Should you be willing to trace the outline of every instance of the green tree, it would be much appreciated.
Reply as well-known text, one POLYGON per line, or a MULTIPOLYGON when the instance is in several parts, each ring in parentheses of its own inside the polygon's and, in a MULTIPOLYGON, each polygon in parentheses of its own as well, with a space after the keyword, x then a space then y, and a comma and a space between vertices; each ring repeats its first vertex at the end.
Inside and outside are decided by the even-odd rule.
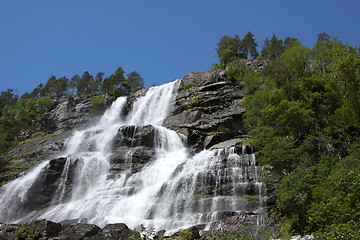
POLYGON ((75 93, 79 94, 78 88, 77 87, 78 85, 81 81, 81 77, 77 74, 75 75, 71 78, 68 88, 69 86, 69 90, 75 94, 75 93))
POLYGON ((41 94, 43 90, 44 86, 43 84, 39 84, 36 88, 35 87, 29 95, 29 98, 36 99, 42 96, 41 95, 41 94))
POLYGON ((276 183, 275 193, 277 200, 276 206, 282 218, 282 229, 286 229, 290 234, 303 233, 315 233, 316 239, 356 239, 359 235, 359 205, 355 199, 359 198, 359 173, 358 169, 359 143, 359 78, 360 60, 359 53, 356 49, 343 45, 335 38, 331 38, 325 34, 321 34, 316 45, 311 49, 304 47, 297 41, 288 44, 283 44, 284 50, 277 60, 271 61, 262 73, 262 81, 257 87, 253 94, 245 97, 246 112, 244 121, 249 131, 251 139, 247 141, 255 147, 258 161, 269 170, 268 179, 276 183))
POLYGON ((325 33, 320 33, 318 36, 317 42, 312 50, 313 60, 313 68, 316 70, 320 70, 325 73, 326 72, 327 72, 329 67, 334 59, 334 56, 339 49, 346 49, 345 45, 344 45, 335 37, 336 38, 331 38, 330 36, 325 33))
POLYGON ((296 42, 298 43, 294 43, 291 47, 287 48, 281 56, 281 59, 289 71, 292 77, 296 77, 298 78, 303 76, 305 72, 305 71, 309 65, 310 55, 310 49, 306 47, 301 46, 301 42, 296 42))
POLYGON ((85 71, 81 77, 79 75, 75 75, 71 80, 70 87, 72 87, 76 88, 76 92, 78 95, 82 95, 95 94, 97 91, 97 86, 93 76, 87 71, 85 71))
POLYGON ((127 95, 140 89, 143 89, 144 87, 144 80, 136 71, 132 71, 134 72, 129 73, 124 81, 123 85, 126 93, 127 95))
POLYGON ((335 236, 331 239, 358 239, 360 232, 360 204, 358 200, 360 197, 360 163, 358 158, 360 155, 360 145, 358 144, 353 145, 349 155, 340 162, 338 161, 334 161, 334 165, 335 165, 328 175, 317 185, 313 189, 314 200, 311 204, 308 210, 309 218, 309 230, 324 239, 330 239, 325 236, 335 236))
POLYGON ((65 76, 57 79, 55 76, 51 76, 43 88, 41 88, 40 92, 40 96, 42 96, 42 97, 50 94, 53 95, 57 95, 64 94, 67 90, 69 81, 65 76))
POLYGON ((96 93, 100 93, 100 89, 103 82, 103 78, 104 74, 103 72, 99 72, 95 77, 94 88, 94 92, 96 93))
POLYGON ((240 57, 244 57, 241 52, 241 41, 238 35, 236 35, 233 38, 226 35, 221 38, 217 44, 217 54, 221 64, 225 66, 235 58, 240 57))
POLYGON ((90 94, 94 93, 94 87, 95 89, 94 83, 94 79, 92 75, 87 71, 85 71, 81 78, 81 79, 77 87, 78 91, 80 90, 80 94, 90 94))
POLYGON ((54 94, 54 93, 56 89, 56 82, 57 80, 55 76, 53 74, 47 81, 45 85, 44 86, 41 91, 40 96, 43 97, 50 94, 54 94))
POLYGON ((56 82, 56 84, 55 91, 54 91, 56 95, 64 94, 67 90, 68 88, 69 80, 65 75, 64 77, 58 78, 56 82))
POLYGON ((274 60, 279 59, 284 50, 283 42, 282 40, 277 38, 274 33, 271 39, 267 38, 265 39, 263 47, 261 53, 261 58, 263 59, 267 59, 274 60))
POLYGON ((125 71, 121 68, 123 67, 119 67, 115 72, 114 74, 113 74, 109 77, 105 79, 104 80, 101 87, 101 92, 104 94, 109 94, 115 96, 125 95, 125 91, 122 87, 122 86, 124 83, 125 79, 124 75, 125 71))
POLYGON ((241 86, 243 85, 243 78, 247 67, 244 62, 240 61, 238 60, 240 59, 233 59, 232 61, 227 64, 226 73, 226 75, 229 79, 234 80, 241 86))
POLYGON ((295 43, 299 41, 298 39, 290 37, 286 37, 283 43, 283 46, 286 48, 290 47, 295 43))
POLYGON ((98 96, 94 96, 90 101, 91 105, 91 108, 92 112, 99 115, 103 113, 105 109, 105 100, 104 95, 96 95, 98 96))
POLYGON ((254 35, 249 31, 242 40, 241 43, 241 49, 242 55, 246 57, 247 58, 252 57, 250 58, 255 58, 258 56, 257 49, 257 44, 254 38, 254 35))
POLYGON ((349 113, 347 117, 353 121, 355 126, 359 129, 360 127, 360 100, 359 96, 360 90, 360 55, 352 50, 345 50, 339 49, 335 56, 336 56, 331 68, 333 75, 338 81, 340 85, 341 96, 343 97, 343 102, 344 106, 348 109, 349 113))
POLYGON ((11 89, 7 89, 7 91, 2 91, 0 95, 0 118, 2 115, 2 111, 5 106, 8 105, 12 106, 15 105, 18 100, 18 95, 17 90, 11 89))

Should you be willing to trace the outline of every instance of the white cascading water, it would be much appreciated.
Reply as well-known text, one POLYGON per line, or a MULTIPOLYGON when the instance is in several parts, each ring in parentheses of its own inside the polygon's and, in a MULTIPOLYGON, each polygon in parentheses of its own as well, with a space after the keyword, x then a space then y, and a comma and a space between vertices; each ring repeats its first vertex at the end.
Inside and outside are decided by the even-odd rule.
POLYGON ((260 212, 264 204, 262 197, 262 186, 253 154, 236 154, 233 148, 202 151, 191 158, 187 157, 187 150, 183 143, 184 137, 160 125, 168 115, 174 103, 179 80, 167 84, 149 89, 144 97, 139 98, 126 118, 120 115, 126 104, 126 97, 118 98, 104 114, 97 124, 84 130, 75 132, 66 143, 66 148, 60 157, 66 158, 64 166, 49 207, 23 214, 18 206, 26 204, 28 191, 43 170, 50 166, 46 160, 27 174, 4 186, 0 193, 0 222, 18 222, 36 219, 47 219, 57 222, 68 219, 84 219, 101 227, 109 223, 125 223, 132 229, 142 224, 160 230, 174 231, 181 228, 202 224, 207 228, 215 221, 236 213, 243 213, 247 211, 260 212), (148 162, 139 171, 131 172, 133 148, 129 148, 125 154, 124 160, 129 162, 129 169, 120 170, 115 176, 110 177, 110 158, 114 155, 112 147, 115 138, 120 130, 130 126, 135 126, 135 130, 147 125, 153 125, 155 130, 154 139, 155 158, 148 162), (248 193, 259 197, 255 200, 246 198, 248 193), (68 190, 67 184, 72 174, 72 188, 68 190))

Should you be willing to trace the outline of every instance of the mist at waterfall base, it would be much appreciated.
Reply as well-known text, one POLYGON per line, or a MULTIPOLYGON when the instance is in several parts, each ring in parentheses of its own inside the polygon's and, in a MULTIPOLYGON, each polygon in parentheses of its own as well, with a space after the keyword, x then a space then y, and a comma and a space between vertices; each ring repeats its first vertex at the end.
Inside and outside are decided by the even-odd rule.
MULTIPOLYGON (((170 232, 196 225, 202 225, 206 231, 220 220, 228 216, 249 212, 261 213, 265 203, 263 199, 263 186, 258 174, 254 154, 235 153, 235 147, 202 151, 192 156, 188 154, 185 137, 160 125, 169 114, 174 104, 180 79, 161 86, 150 88, 144 96, 137 99, 134 103, 131 111, 125 116, 121 114, 125 108, 127 99, 123 97, 118 98, 95 125, 74 133, 67 141, 59 159, 64 159, 61 175, 50 201, 46 207, 34 210, 25 210, 30 202, 31 191, 49 167, 50 160, 44 161, 27 174, 4 186, 0 193, 0 222, 9 223, 25 222, 37 219, 46 219, 57 222, 70 219, 82 219, 102 227, 110 223, 125 223, 131 228, 135 228, 142 224, 147 227, 170 232), (134 171, 133 155, 138 146, 139 139, 133 139, 123 156, 125 168, 110 176, 110 159, 117 154, 114 148, 114 141, 123 142, 121 132, 132 130, 133 135, 150 127, 153 132, 153 143, 154 156, 138 170, 134 171), (255 195, 249 200, 249 194, 255 195)), ((259 215, 257 224, 261 224, 261 214, 259 215)))

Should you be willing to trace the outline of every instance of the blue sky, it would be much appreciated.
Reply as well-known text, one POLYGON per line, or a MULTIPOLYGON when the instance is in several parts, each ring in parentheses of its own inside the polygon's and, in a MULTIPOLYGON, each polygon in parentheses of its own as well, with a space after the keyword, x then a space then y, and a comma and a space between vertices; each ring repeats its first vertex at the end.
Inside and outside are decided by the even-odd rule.
POLYGON ((184 76, 187 72, 209 70, 214 62, 217 62, 215 45, 223 35, 233 36, 237 33, 242 39, 249 30, 253 33, 259 45, 259 52, 265 38, 276 34, 278 38, 293 37, 300 39, 304 45, 311 47, 315 43, 318 33, 325 32, 332 36, 338 36, 340 40, 354 46, 360 46, 360 0, 354 0, 225 0, 78 0, 0 0, 0 90, 4 92, 7 88, 18 89, 20 94, 30 91, 41 83, 45 83, 53 75, 60 77, 66 76, 70 79, 74 75, 88 71, 94 76, 99 72, 104 72, 107 77, 121 65, 127 74, 135 70, 145 79, 146 88, 153 84, 159 85, 184 76))

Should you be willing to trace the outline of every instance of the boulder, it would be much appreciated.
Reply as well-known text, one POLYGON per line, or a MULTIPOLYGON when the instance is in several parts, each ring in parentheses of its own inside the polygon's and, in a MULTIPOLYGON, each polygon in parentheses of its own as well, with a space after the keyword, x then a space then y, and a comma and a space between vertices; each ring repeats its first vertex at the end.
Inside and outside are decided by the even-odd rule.
POLYGON ((12 164, 7 167, 10 169, 4 168, 0 174, 0 187, 4 182, 12 180, 20 176, 25 172, 46 159, 50 159, 54 156, 58 155, 63 149, 66 141, 71 135, 71 132, 66 132, 62 134, 58 134, 46 135, 46 134, 34 136, 32 139, 27 140, 7 153, 3 155, 0 155, 0 160, 5 159, 9 160, 12 164))
POLYGON ((39 220, 25 224, 4 224, 0 226, 0 239, 38 239, 50 239, 54 237, 57 237, 62 229, 62 225, 60 224, 45 220, 39 220))
POLYGON ((257 226, 257 215, 254 213, 249 213, 247 214, 237 215, 226 218, 224 221, 210 231, 214 234, 227 234, 236 233, 240 228, 243 229, 241 235, 246 236, 252 236, 256 234, 257 226))
POLYGON ((120 128, 115 138, 115 148, 120 147, 133 147, 142 146, 151 148, 155 147, 154 137, 157 132, 156 128, 151 125, 146 125, 148 126, 125 126, 120 128))
POLYGON ((69 240, 125 240, 132 236, 132 230, 127 227, 124 223, 108 224, 102 229, 96 225, 79 222, 78 220, 69 220, 58 223, 46 220, 39 220, 23 224, 4 224, 0 225, 0 239, 8 239, 12 240, 19 239, 36 239, 69 240))
POLYGON ((124 240, 129 239, 129 238, 132 234, 132 230, 128 228, 126 224, 122 223, 118 223, 114 224, 109 224, 104 227, 99 233, 87 239, 96 240, 104 240, 102 239, 111 240, 124 240))
POLYGON ((171 237, 171 239, 198 239, 200 238, 199 229, 195 226, 188 228, 175 233, 171 237))
POLYGON ((77 240, 90 239, 94 236, 100 232, 101 228, 93 224, 77 223, 75 224, 62 224, 62 230, 59 234, 57 239, 62 240, 77 240))

